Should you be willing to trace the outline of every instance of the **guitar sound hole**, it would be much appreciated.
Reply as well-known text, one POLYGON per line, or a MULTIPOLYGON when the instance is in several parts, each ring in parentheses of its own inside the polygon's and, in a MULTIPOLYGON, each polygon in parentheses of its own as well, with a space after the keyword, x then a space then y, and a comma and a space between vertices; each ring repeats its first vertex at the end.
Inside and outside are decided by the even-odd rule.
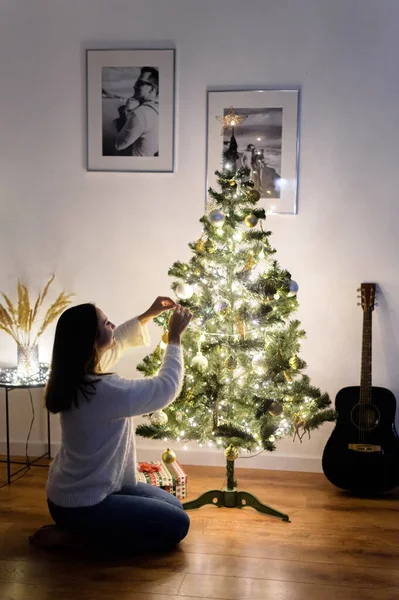
POLYGON ((368 431, 373 429, 379 424, 380 418, 380 414, 376 406, 372 404, 368 405, 361 405, 359 402, 352 410, 351 417, 352 423, 359 429, 368 431))

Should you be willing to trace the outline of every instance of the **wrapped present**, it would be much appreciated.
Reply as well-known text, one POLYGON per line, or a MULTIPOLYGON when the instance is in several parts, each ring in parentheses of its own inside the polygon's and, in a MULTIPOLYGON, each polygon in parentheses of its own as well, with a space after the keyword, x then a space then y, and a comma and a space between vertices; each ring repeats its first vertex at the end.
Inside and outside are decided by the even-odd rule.
POLYGON ((176 459, 173 463, 169 464, 163 462, 155 462, 151 461, 138 463, 137 480, 138 481, 159 487, 175 496, 181 500, 187 497, 187 476, 179 463, 176 459))

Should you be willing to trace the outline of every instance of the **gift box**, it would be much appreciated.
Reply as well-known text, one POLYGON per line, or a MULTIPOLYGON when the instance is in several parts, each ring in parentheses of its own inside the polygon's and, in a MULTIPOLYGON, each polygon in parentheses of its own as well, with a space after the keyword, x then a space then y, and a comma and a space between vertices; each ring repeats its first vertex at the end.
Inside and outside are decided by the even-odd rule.
POLYGON ((163 462, 155 462, 151 461, 138 463, 137 480, 154 486, 160 487, 175 496, 181 500, 187 497, 187 475, 176 459, 173 463, 169 464, 163 462))

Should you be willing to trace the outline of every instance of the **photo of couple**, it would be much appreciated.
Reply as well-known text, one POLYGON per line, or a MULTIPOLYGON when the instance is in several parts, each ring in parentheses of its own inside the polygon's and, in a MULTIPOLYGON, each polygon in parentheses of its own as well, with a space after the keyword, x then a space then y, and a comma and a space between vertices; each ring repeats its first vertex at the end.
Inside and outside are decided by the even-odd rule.
POLYGON ((141 67, 102 67, 102 156, 155 157, 159 156, 159 69, 152 66, 145 66, 141 67))
MULTIPOLYGON (((279 108, 235 108, 235 113, 246 117, 240 126, 236 128, 235 135, 238 146, 237 150, 239 158, 236 167, 248 167, 251 172, 251 178, 254 183, 254 188, 259 191, 261 197, 280 198, 280 192, 283 110, 279 108)), ((226 130, 224 134, 224 150, 229 146, 231 131, 226 130)), ((225 108, 224 115, 228 114, 231 109, 225 108)))

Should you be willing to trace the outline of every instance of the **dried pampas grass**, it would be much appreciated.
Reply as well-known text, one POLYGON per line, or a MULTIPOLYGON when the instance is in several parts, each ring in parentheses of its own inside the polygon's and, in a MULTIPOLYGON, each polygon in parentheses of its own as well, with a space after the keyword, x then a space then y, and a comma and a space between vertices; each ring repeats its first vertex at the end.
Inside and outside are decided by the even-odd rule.
POLYGON ((54 273, 45 286, 43 290, 38 296, 33 306, 31 306, 29 291, 27 287, 18 281, 17 292, 17 301, 15 307, 10 298, 4 292, 0 292, 4 300, 4 304, 0 304, 0 330, 4 331, 8 334, 20 345, 35 345, 40 337, 46 329, 67 307, 71 302, 70 298, 74 295, 72 294, 68 295, 62 291, 57 298, 46 311, 43 319, 39 321, 38 314, 48 293, 50 287, 55 277, 54 273))

